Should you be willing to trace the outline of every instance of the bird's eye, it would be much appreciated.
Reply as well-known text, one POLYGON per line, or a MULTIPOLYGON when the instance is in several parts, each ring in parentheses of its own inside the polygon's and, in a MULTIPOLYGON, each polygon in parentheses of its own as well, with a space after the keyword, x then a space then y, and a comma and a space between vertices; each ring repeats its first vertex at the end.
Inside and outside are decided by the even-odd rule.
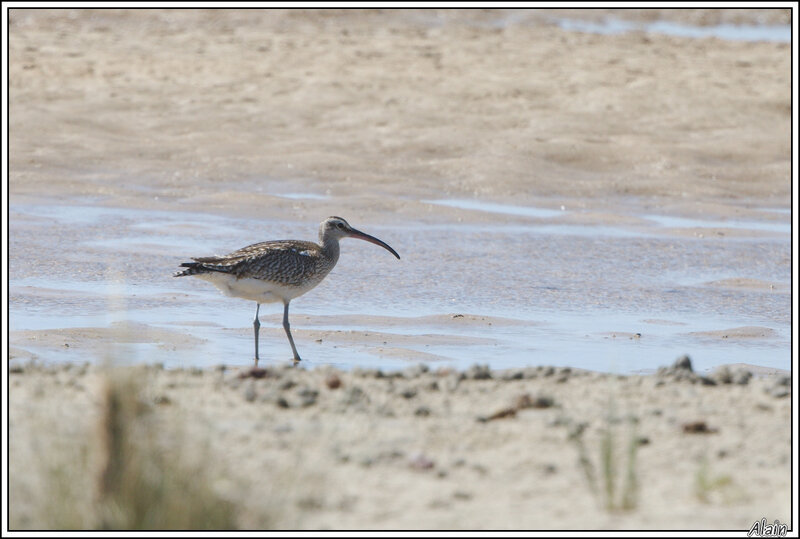
POLYGON ((339 222, 336 224, 337 228, 341 229, 345 228, 344 227, 343 223, 339 222))

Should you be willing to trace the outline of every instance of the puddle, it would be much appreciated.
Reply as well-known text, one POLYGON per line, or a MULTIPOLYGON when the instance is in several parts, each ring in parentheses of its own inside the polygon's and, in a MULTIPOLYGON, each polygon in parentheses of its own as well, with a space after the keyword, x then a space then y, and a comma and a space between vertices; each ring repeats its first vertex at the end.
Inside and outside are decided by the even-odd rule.
POLYGON ((568 31, 613 35, 637 31, 681 37, 692 38, 708 38, 712 37, 726 40, 759 42, 758 41, 787 43, 791 41, 791 25, 740 25, 724 24, 709 26, 701 26, 687 25, 668 21, 636 22, 610 18, 600 22, 574 19, 552 19, 561 28, 568 31))
POLYGON ((498 213, 510 215, 516 215, 539 218, 548 218, 562 215, 564 211, 539 208, 518 206, 484 202, 476 200, 464 199, 442 199, 440 200, 422 200, 421 202, 431 204, 492 213, 498 213))
POLYGON ((644 215, 641 217, 655 222, 662 226, 672 228, 729 228, 745 230, 755 230, 787 234, 791 234, 791 222, 755 221, 727 220, 719 221, 692 219, 659 215, 644 215))
MULTIPOLYGON (((431 225, 405 220, 396 225, 374 226, 368 230, 396 248, 403 258, 400 262, 366 242, 343 240, 340 262, 317 288, 292 302, 290 313, 294 337, 308 367, 327 363, 343 368, 358 366, 396 369, 428 357, 434 364, 465 368, 478 361, 498 368, 537 365, 555 365, 618 372, 651 371, 688 352, 699 370, 734 361, 788 370, 790 363, 791 294, 759 289, 703 286, 699 283, 738 278, 787 285, 791 282, 789 241, 754 242, 750 241, 702 242, 647 233, 647 228, 545 224, 484 226, 467 222, 431 225), (774 331, 775 337, 743 341, 702 338, 691 334, 746 326, 766 327, 774 331), (487 317, 467 323, 453 314, 487 317)), ((269 238, 313 239, 315 228, 305 223, 249 220, 178 212, 72 206, 11 206, 9 285, 11 346, 47 361, 101 361, 110 350, 136 361, 160 362, 168 366, 212 366, 220 363, 247 364, 252 358, 252 302, 223 296, 208 282, 171 276, 188 256, 226 251, 269 238), (122 322, 132 322, 160 339, 119 349, 106 332, 89 339, 94 328, 109 328, 122 322), (252 237, 253 230, 262 230, 265 237, 252 237), (66 348, 70 338, 81 341, 66 348)), ((281 325, 281 305, 272 304, 261 306, 261 352, 267 364, 287 361, 291 352, 281 325)), ((464 209, 548 219, 564 211, 448 200, 464 209)), ((657 226, 699 226, 694 220, 646 215, 657 226)), ((732 223, 700 221, 707 227, 732 223)))
MULTIPOLYGON (((761 231, 782 234, 791 234, 791 222, 727 220, 704 220, 649 214, 635 217, 653 222, 664 228, 727 228, 741 230, 761 231)), ((534 226, 530 227, 530 231, 542 234, 578 235, 587 237, 606 236, 621 238, 646 237, 655 237, 654 232, 645 227, 596 224, 578 225, 558 223, 538 223, 534 226)), ((499 204, 467 199, 442 199, 440 200, 423 200, 424 203, 450 207, 472 211, 547 219, 571 214, 567 210, 556 210, 541 208, 499 204)), ((519 230, 527 230, 524 226, 502 224, 493 226, 511 230, 515 227, 519 230)), ((470 227, 468 223, 463 227, 470 227)))
POLYGON ((330 198, 329 196, 325 195, 310 193, 284 193, 276 195, 284 198, 297 199, 325 200, 330 198))

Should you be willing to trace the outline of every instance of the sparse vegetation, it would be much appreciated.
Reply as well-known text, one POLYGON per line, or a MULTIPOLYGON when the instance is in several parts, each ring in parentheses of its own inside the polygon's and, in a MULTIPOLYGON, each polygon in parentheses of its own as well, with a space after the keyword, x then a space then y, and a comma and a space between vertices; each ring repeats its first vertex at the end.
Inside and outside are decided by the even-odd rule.
POLYGON ((229 529, 235 526, 234 514, 232 504, 215 494, 200 463, 188 463, 179 452, 169 451, 160 444, 156 435, 158 431, 154 416, 140 398, 141 388, 136 378, 128 374, 111 373, 106 390, 104 416, 102 420, 100 437, 103 453, 103 462, 98 485, 99 527, 105 529, 229 529))
POLYGON ((617 424, 621 422, 613 415, 613 408, 609 403, 609 410, 606 416, 606 423, 601 435, 599 454, 599 474, 584 441, 584 433, 587 425, 583 422, 572 427, 569 438, 575 445, 578 451, 579 464, 590 489, 607 511, 628 511, 636 508, 638 496, 638 481, 636 469, 636 460, 639 441, 636 431, 636 422, 633 417, 628 420, 629 427, 624 446, 624 458, 618 455, 620 442, 617 424))
POLYGON ((697 498, 702 502, 708 504, 714 502, 715 500, 725 504, 730 504, 743 501, 747 498, 747 494, 741 487, 736 484, 731 475, 727 474, 717 474, 713 473, 707 458, 703 458, 700 462, 695 476, 694 491, 697 498))
POLYGON ((58 451, 58 462, 48 462, 41 468, 45 471, 43 495, 38 511, 41 521, 33 524, 33 528, 132 530, 163 529, 211 530, 236 528, 234 505, 215 493, 203 465, 202 451, 192 448, 195 457, 188 455, 186 444, 181 443, 181 434, 174 422, 164 425, 143 398, 141 376, 135 369, 110 369, 105 384, 101 416, 96 435, 87 437, 79 447, 73 447, 68 451, 58 451), (88 484, 92 486, 91 492, 83 492, 88 484), (163 441, 169 437, 169 450, 163 441))

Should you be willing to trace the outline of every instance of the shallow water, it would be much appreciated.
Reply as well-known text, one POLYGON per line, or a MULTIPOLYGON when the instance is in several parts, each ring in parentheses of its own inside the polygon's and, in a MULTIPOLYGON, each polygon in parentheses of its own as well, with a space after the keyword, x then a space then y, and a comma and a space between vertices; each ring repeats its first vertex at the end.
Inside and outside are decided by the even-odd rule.
MULTIPOLYGON (((405 218, 400 225, 357 226, 389 243, 401 254, 401 261, 365 242, 344 240, 339 264, 318 288, 291 302, 292 329, 305 366, 401 368, 420 361, 463 368, 480 361, 498 368, 547 364, 617 372, 649 372, 687 352, 698 369, 739 362, 784 369, 790 367, 790 268, 789 215, 778 214, 779 221, 736 221, 737 226, 762 232, 760 239, 727 237, 689 238, 669 235, 669 227, 704 226, 693 220, 667 216, 639 215, 641 225, 567 225, 554 222, 569 212, 467 201, 449 206, 464 209, 460 223, 441 219, 434 224, 405 218), (745 326, 767 328, 765 338, 721 338, 701 334, 745 326), (469 223, 473 211, 504 213, 518 221, 483 224, 469 223), (713 285, 725 279, 750 279, 764 284, 760 288, 713 285)), ((102 207, 34 204, 10 207, 10 325, 12 356, 50 361, 97 361, 110 355, 173 366, 247 365, 252 360, 252 302, 221 296, 209 282, 170 276, 188 257, 227 252, 269 238, 314 239, 317 223, 252 220, 202 214, 102 207), (125 322, 134 324, 123 339, 114 328, 125 322)), ((264 363, 284 363, 291 355, 281 324, 281 305, 262 305, 261 356, 264 363)), ((731 222, 721 221, 706 226, 734 226, 731 222)))
POLYGON ((782 42, 787 43, 791 41, 791 25, 744 25, 724 24, 705 26, 699 26, 683 24, 663 20, 650 22, 637 22, 611 18, 606 19, 600 22, 574 19, 566 19, 562 18, 553 20, 563 30, 611 35, 637 31, 681 37, 692 38, 707 38, 711 37, 734 41, 751 41, 782 42))
MULTIPOLYGON (((715 38, 732 41, 759 42, 774 42, 787 43, 791 42, 791 24, 739 24, 695 25, 664 20, 646 21, 638 21, 609 17, 599 21, 548 16, 548 8, 542 9, 507 9, 499 11, 493 15, 482 18, 461 20, 461 22, 479 27, 502 29, 514 26, 526 27, 537 23, 543 14, 544 19, 566 31, 612 35, 634 32, 641 32, 693 39, 715 38)), ((423 11, 408 13, 407 18, 416 24, 429 27, 439 27, 459 16, 446 12, 423 11)))

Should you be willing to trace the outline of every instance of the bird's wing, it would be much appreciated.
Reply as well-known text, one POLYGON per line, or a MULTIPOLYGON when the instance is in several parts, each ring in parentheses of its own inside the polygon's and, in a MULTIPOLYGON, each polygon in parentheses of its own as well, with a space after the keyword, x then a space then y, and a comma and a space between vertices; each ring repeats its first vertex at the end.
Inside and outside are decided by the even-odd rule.
POLYGON ((248 277, 271 280, 290 284, 306 278, 315 271, 318 257, 319 246, 312 242, 284 241, 279 240, 253 244, 223 256, 193 258, 194 261, 207 271, 214 271, 234 274, 238 277, 248 277))

